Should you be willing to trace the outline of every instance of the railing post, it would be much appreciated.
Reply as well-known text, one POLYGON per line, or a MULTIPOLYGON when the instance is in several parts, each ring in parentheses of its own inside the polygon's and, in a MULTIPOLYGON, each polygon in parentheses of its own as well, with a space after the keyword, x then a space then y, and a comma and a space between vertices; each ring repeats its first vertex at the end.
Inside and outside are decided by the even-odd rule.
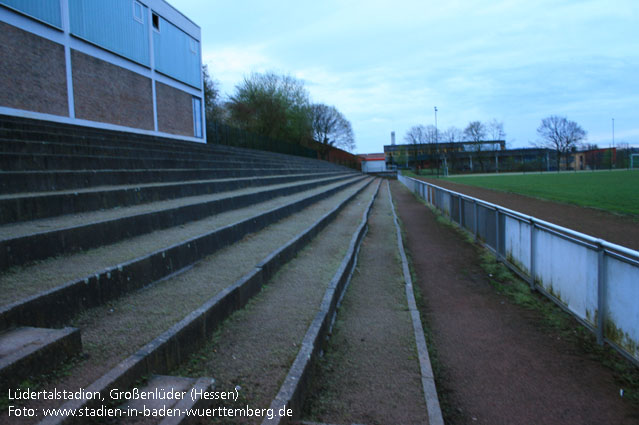
POLYGON ((473 199, 474 227, 474 232, 475 242, 477 242, 478 238, 478 214, 477 201, 473 199))
POLYGON ((598 266, 598 293, 597 302, 598 306, 597 323, 596 333, 597 339, 597 343, 603 346, 605 334, 605 325, 606 307, 605 302, 606 292, 606 288, 605 251, 601 242, 597 242, 598 266))
POLYGON ((501 258, 499 247, 500 232, 499 231, 499 211, 496 207, 495 210, 495 222, 496 226, 495 233, 495 249, 497 256, 498 259, 501 258))
POLYGON ((530 219, 531 232, 530 230, 530 271, 529 269, 530 277, 530 286, 533 291, 536 289, 535 278, 535 251, 536 247, 535 240, 535 223, 532 217, 530 219))
POLYGON ((463 228, 462 217, 462 206, 463 202, 462 197, 463 196, 459 195, 459 222, 460 228, 463 228))
POLYGON ((454 223, 453 210, 453 206, 454 200, 452 194, 451 195, 449 191, 449 217, 452 223, 453 221, 454 223))

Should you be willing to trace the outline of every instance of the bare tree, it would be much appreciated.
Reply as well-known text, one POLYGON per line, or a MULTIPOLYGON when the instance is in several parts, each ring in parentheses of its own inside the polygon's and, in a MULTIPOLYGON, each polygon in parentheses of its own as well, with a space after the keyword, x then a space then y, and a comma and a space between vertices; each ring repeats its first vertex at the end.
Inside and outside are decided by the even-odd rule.
MULTIPOLYGON (((480 142, 486 139, 486 127, 479 121, 471 121, 468 125, 464 130, 464 134, 465 138, 469 141, 476 142, 480 142)), ((482 143, 475 143, 471 145, 473 151, 477 153, 477 158, 479 161, 482 172, 484 171, 484 161, 481 155, 482 147, 482 143)))
POLYGON ((576 122, 569 120, 565 117, 553 115, 543 119, 537 131, 542 140, 540 145, 555 150, 557 154, 557 169, 560 170, 561 159, 566 156, 568 152, 574 151, 587 136, 587 132, 580 127, 576 122))
MULTIPOLYGON (((429 163, 432 169, 434 165, 433 160, 438 161, 437 156, 437 140, 436 127, 432 125, 425 126, 423 125, 412 126, 403 138, 408 144, 422 145, 426 145, 426 151, 429 157, 429 163)), ((415 148, 415 156, 417 161, 417 153, 415 148)))
POLYGON ((334 106, 328 106, 324 104, 313 104, 310 108, 310 112, 314 139, 327 147, 332 146, 338 147, 348 151, 353 151, 355 148, 354 136, 351 124, 334 106))
POLYGON ((410 144, 419 144, 434 143, 436 140, 436 128, 432 125, 425 126, 423 125, 412 126, 411 128, 404 137, 405 141, 410 144))
POLYGON ((442 140, 445 141, 453 143, 462 141, 464 135, 463 131, 456 127, 452 126, 446 130, 442 132, 440 132, 442 140))
POLYGON ((488 136, 493 140, 505 140, 506 134, 504 130, 503 123, 495 119, 493 119, 487 123, 486 127, 488 136))
POLYGON ((417 125, 410 128, 404 137, 404 140, 409 144, 421 144, 426 143, 425 126, 421 125, 417 125))
MULTIPOLYGON (((440 133, 440 140, 451 143, 457 143, 463 141, 463 131, 455 126, 451 126, 446 130, 440 133)), ((457 169, 458 165, 458 161, 459 153, 457 149, 454 148, 449 150, 446 154, 447 159, 449 163, 449 167, 453 169, 457 169)))

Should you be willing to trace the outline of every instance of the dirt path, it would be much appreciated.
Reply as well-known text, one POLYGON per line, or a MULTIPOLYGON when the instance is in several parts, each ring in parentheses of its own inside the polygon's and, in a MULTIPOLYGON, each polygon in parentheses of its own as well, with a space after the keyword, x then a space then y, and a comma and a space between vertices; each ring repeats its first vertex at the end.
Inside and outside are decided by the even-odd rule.
POLYGON ((358 259, 357 267, 339 310, 328 347, 322 359, 305 409, 308 413, 306 419, 327 423, 344 424, 348 423, 383 424, 428 424, 427 410, 421 385, 419 363, 417 359, 412 323, 407 306, 401 262, 397 248, 397 242, 386 182, 381 187, 371 213, 368 233, 362 243, 358 259))
POLYGON ((517 194, 498 191, 435 179, 422 178, 420 179, 436 185, 477 198, 568 228, 639 251, 639 218, 615 214, 596 209, 538 199, 517 194))
POLYGON ((498 295, 479 266, 475 247, 467 242, 453 229, 437 222, 435 216, 396 180, 391 186, 400 218, 406 231, 404 242, 410 254, 417 279, 415 284, 421 289, 423 300, 422 314, 430 329, 442 371, 438 379, 438 391, 445 396, 452 407, 445 415, 446 424, 568 424, 639 424, 639 412, 619 397, 619 387, 615 385, 611 372, 600 364, 585 357, 578 348, 547 329, 542 329, 540 314, 512 304, 506 296, 498 295))

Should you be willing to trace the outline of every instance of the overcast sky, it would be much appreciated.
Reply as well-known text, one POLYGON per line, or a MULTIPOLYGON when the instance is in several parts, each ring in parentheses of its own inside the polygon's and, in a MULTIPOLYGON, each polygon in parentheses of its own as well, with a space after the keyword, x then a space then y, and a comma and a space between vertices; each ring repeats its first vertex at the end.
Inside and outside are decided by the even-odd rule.
POLYGON ((536 0, 341 1, 333 0, 240 0, 236 1, 168 0, 202 28, 203 59, 224 94, 230 95, 244 76, 254 72, 274 71, 280 74, 289 74, 303 81, 313 101, 336 106, 353 124, 358 153, 382 152, 384 144, 390 144, 390 132, 395 131, 400 144, 410 126, 434 124, 434 106, 438 107, 437 122, 440 131, 454 125, 462 129, 472 120, 488 121, 495 118, 503 122, 509 147, 527 147, 537 139, 536 130, 542 118, 554 114, 576 121, 588 132, 588 142, 609 147, 612 136, 612 118, 615 122, 615 141, 639 146, 639 0, 552 1, 536 0))

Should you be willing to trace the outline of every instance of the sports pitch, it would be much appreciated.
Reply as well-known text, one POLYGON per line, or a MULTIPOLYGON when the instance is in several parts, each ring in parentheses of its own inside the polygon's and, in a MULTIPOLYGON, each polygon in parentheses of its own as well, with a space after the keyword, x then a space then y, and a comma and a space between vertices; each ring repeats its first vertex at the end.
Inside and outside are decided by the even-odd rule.
POLYGON ((464 176, 450 177, 445 179, 453 182, 520 194, 538 198, 596 208, 617 213, 639 216, 639 170, 623 171, 575 172, 524 174, 503 174, 487 176, 464 176))

